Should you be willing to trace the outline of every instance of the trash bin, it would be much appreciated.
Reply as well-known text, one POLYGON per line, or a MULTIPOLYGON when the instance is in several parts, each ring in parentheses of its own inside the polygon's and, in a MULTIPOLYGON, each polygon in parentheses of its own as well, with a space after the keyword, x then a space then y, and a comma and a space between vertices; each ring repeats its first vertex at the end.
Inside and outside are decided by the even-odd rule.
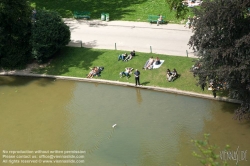
POLYGON ((109 21, 109 13, 106 13, 106 21, 109 21))
POLYGON ((101 21, 105 21, 106 17, 105 19, 105 13, 101 13, 101 21))

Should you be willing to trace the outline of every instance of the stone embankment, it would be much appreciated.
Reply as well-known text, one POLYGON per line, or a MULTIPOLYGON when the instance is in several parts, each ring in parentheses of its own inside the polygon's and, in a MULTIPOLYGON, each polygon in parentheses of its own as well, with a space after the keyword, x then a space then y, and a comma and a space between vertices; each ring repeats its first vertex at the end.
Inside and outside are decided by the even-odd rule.
POLYGON ((0 71, 0 76, 15 76, 32 77, 45 78, 49 78, 65 80, 70 80, 88 82, 99 83, 106 84, 110 84, 120 86, 124 86, 138 88, 152 90, 163 92, 171 93, 176 94, 189 96, 194 97, 203 98, 212 100, 216 100, 221 101, 235 103, 240 103, 240 101, 224 97, 220 97, 218 96, 215 98, 211 95, 195 93, 194 92, 184 91, 176 89, 170 88, 157 87, 153 86, 140 86, 134 87, 136 86, 132 83, 116 81, 105 80, 101 79, 91 78, 93 79, 88 78, 84 78, 65 76, 46 75, 44 74, 36 74, 32 73, 32 68, 35 68, 39 66, 34 64, 23 70, 19 70, 5 71, 4 70, 0 71))

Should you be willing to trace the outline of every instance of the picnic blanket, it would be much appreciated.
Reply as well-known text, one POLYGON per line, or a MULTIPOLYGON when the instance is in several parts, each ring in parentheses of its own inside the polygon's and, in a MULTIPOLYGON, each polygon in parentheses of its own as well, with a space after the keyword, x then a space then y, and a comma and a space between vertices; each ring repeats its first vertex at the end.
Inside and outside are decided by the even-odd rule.
POLYGON ((161 63, 158 65, 157 66, 154 61, 153 65, 153 69, 159 68, 164 62, 166 60, 160 60, 161 63))

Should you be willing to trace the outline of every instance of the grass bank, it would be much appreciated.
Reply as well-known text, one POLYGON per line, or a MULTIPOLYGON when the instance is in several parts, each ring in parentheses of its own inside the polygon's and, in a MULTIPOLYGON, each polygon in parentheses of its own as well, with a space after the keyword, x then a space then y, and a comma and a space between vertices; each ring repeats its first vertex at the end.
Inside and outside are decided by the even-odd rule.
MULTIPOLYGON (((44 74, 65 76, 84 77, 88 74, 90 70, 89 68, 95 66, 102 66, 105 68, 101 75, 98 79, 102 79, 109 80, 125 82, 134 83, 134 78, 133 76, 127 80, 126 78, 120 78, 119 73, 125 69, 125 67, 131 67, 135 69, 137 68, 141 73, 141 79, 140 77, 141 84, 149 86, 154 86, 163 87, 195 92, 203 94, 211 94, 211 91, 206 90, 203 92, 200 88, 196 86, 196 80, 190 71, 190 68, 193 64, 193 58, 174 56, 172 56, 157 54, 136 52, 136 56, 131 60, 127 62, 117 60, 118 55, 125 52, 129 53, 131 51, 108 50, 96 49, 84 48, 64 47, 50 63, 47 67, 39 69, 34 71, 35 73, 44 74), (158 56, 161 60, 165 60, 165 61, 160 68, 151 70, 141 70, 145 63, 151 56, 156 57, 158 56), (176 68, 181 75, 178 79, 173 82, 168 82, 166 79, 166 72, 167 68, 171 69, 176 68)), ((95 77, 91 79, 95 79, 95 77)))
MULTIPOLYGON (((76 10, 81 11, 87 11, 91 12, 91 19, 101 19, 101 13, 105 12, 110 14, 110 20, 136 21, 146 22, 149 15, 156 15, 161 14, 167 18, 165 19, 171 23, 180 23, 182 19, 176 19, 174 15, 176 11, 170 12, 169 6, 166 2, 166 0, 108 0, 83 0, 79 1, 71 0, 31 0, 30 2, 35 4, 37 8, 45 8, 51 10, 57 11, 63 18, 70 18, 74 16, 72 12, 76 10)), ((192 14, 191 8, 189 15, 193 15, 192 14)))

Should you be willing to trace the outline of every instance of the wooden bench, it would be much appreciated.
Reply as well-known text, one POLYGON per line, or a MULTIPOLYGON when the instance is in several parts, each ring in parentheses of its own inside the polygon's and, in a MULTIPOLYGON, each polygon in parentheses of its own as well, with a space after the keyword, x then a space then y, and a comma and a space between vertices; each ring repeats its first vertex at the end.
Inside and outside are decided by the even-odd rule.
POLYGON ((86 19, 90 19, 90 12, 82 11, 74 11, 73 14, 75 19, 83 18, 86 19))
MULTIPOLYGON (((148 22, 153 23, 157 23, 157 22, 159 18, 159 16, 155 15, 149 15, 148 18, 148 22)), ((162 21, 158 22, 161 24, 165 23, 164 19, 166 18, 163 16, 162 17, 162 21)))

